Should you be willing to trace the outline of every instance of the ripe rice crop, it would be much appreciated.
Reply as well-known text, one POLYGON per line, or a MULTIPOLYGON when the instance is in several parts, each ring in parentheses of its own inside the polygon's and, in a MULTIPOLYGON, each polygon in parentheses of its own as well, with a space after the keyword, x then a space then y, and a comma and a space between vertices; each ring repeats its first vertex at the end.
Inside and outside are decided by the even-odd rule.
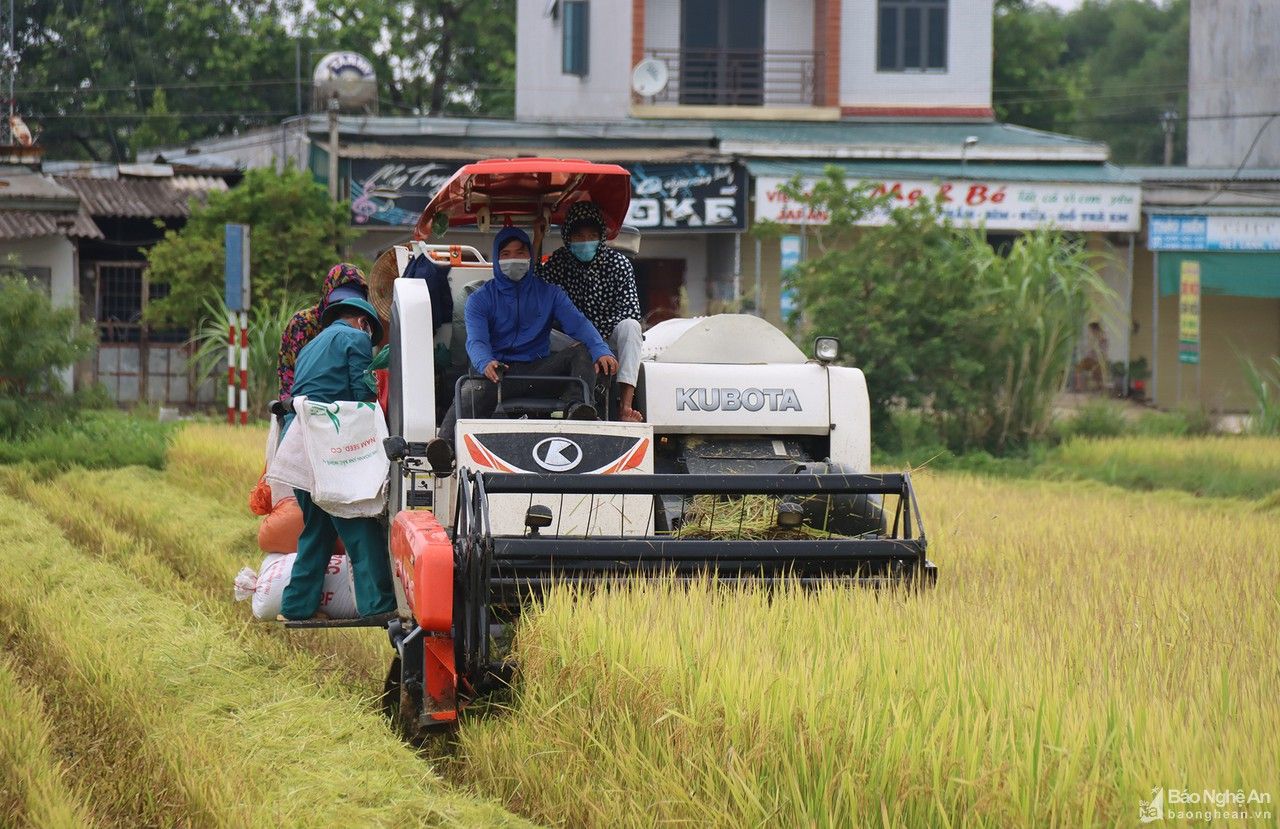
POLYGON ((10 657, 0 655, 0 825, 8 827, 31 827, 35 829, 73 829, 94 825, 80 804, 80 797, 70 784, 65 770, 59 762, 52 747, 52 732, 55 727, 48 719, 39 695, 21 682, 10 657))
POLYGON ((243 510, 249 494, 263 472, 267 427, 231 427, 223 424, 193 423, 185 426, 174 436, 167 457, 166 472, 174 481, 191 490, 214 497, 225 504, 243 510))
POLYGON ((240 644, 203 612, 143 586, 111 566, 87 557, 13 498, 0 495, 0 532, 24 554, 20 567, 9 567, 0 585, 0 633, 14 643, 15 656, 58 690, 58 727, 81 735, 99 767, 92 776, 94 805, 127 825, 270 826, 515 825, 521 822, 494 806, 450 792, 386 727, 378 715, 316 690, 306 677, 240 644))
POLYGON ((515 644, 521 672, 508 714, 464 723, 456 775, 535 819, 563 825, 603 826, 672 823, 725 826, 1129 825, 1154 786, 1275 789, 1280 763, 1271 735, 1279 733, 1280 611, 1274 586, 1280 581, 1280 517, 1241 503, 1199 500, 1183 494, 1129 494, 1095 484, 1000 481, 924 474, 917 478, 932 553, 941 568, 938 587, 916 593, 835 589, 774 593, 654 584, 577 596, 561 590, 525 618, 515 644))

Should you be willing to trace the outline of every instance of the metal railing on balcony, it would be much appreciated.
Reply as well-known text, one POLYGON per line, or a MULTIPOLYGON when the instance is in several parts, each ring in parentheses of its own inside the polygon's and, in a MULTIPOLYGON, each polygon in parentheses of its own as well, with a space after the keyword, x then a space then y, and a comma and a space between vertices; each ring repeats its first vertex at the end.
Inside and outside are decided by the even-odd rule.
POLYGON ((815 52, 747 49, 681 48, 681 49, 646 49, 646 56, 664 62, 668 71, 668 82, 665 88, 645 102, 657 104, 743 106, 783 105, 788 106, 809 106, 814 104, 818 61, 815 52))

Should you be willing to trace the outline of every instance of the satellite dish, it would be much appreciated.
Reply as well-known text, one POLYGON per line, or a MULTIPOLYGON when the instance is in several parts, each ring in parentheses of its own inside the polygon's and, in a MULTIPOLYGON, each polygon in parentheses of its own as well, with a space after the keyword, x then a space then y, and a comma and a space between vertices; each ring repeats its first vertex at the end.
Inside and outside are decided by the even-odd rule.
POLYGON ((669 80, 669 73, 665 63, 657 59, 649 58, 641 61, 634 67, 632 75, 632 90, 641 97, 653 97, 665 89, 669 80))
POLYGON ((378 95, 376 73, 371 62, 362 55, 347 50, 327 53, 316 65, 313 75, 314 103, 317 110, 327 109, 330 99, 337 97, 340 112, 377 112, 378 95))

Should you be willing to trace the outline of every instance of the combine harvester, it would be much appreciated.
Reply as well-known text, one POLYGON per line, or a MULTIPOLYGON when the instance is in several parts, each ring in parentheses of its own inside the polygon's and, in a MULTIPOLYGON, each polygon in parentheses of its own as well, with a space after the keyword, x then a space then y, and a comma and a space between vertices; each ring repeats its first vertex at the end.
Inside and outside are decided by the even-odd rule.
MULTIPOLYGON (((868 398, 862 371, 836 365, 838 342, 819 337, 811 360, 781 332, 753 315, 727 315, 665 321, 648 330, 636 403, 645 423, 556 420, 558 387, 543 398, 502 399, 494 419, 459 419, 453 438, 458 460, 451 474, 433 474, 424 455, 441 415, 469 377, 437 379, 430 295, 423 279, 396 278, 391 292, 387 451, 392 462, 388 501, 390 546, 401 617, 388 625, 396 653, 387 681, 385 707, 409 738, 454 721, 465 702, 508 681, 512 667, 494 658, 492 635, 552 584, 589 585, 640 577, 763 582, 882 584, 898 580, 931 585, 936 577, 909 474, 871 474, 868 398)), ((460 169, 423 210, 413 242, 385 255, 400 274, 412 255, 428 255, 449 266, 457 329, 469 286, 492 275, 491 265, 474 249, 425 242, 452 226, 553 225, 574 201, 590 198, 602 207, 613 239, 628 212, 630 175, 618 165, 531 158, 477 162, 460 169)), ((443 327, 440 341, 459 343, 462 332, 443 327)))

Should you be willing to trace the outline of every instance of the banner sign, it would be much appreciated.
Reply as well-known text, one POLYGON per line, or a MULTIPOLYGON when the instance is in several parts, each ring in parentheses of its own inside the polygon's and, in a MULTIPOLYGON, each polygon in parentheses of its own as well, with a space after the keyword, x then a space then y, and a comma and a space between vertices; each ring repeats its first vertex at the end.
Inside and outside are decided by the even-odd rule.
POLYGON ((714 163, 689 162, 673 164, 623 164, 631 173, 632 198, 626 222, 643 232, 679 231, 690 230, 740 231, 745 229, 747 180, 745 168, 736 163, 714 163))
POLYGON ((352 223, 357 225, 414 226, 422 211, 442 185, 463 165, 454 161, 418 161, 351 159, 350 167, 352 223))
MULTIPOLYGON (((676 231, 740 231, 745 229, 747 179, 745 168, 739 164, 688 162, 653 164, 623 164, 631 173, 632 198, 626 222, 645 233, 676 231)), ((463 164, 455 161, 383 160, 351 159, 350 166, 352 224, 372 226, 413 226, 432 197, 463 164)))
MULTIPOLYGON (((922 199, 940 200, 943 214, 957 224, 971 226, 982 224, 989 230, 1030 230, 1044 225, 1070 231, 1137 232, 1141 223, 1141 192, 1139 187, 1108 185, 987 181, 952 181, 934 182, 893 180, 870 182, 872 195, 891 195, 893 207, 912 205, 922 199)), ((761 176, 756 179, 755 220, 797 225, 828 223, 825 211, 811 209, 788 199, 779 192, 786 178, 761 176)), ((858 224, 872 226, 885 225, 889 220, 889 208, 871 214, 858 224)), ((804 187, 811 188, 813 179, 801 180, 804 187)))
POLYGON ((1179 359, 1181 363, 1198 364, 1200 359, 1200 262, 1184 260, 1181 264, 1179 302, 1179 359))
POLYGON ((1148 249, 1154 251, 1280 251, 1280 216, 1224 216, 1152 214, 1149 221, 1148 249))
POLYGON ((788 279, 795 268, 801 261, 802 239, 799 235, 785 235, 780 238, 780 262, 781 284, 780 309, 783 320, 789 320, 798 308, 798 303, 795 289, 788 284, 788 279))

